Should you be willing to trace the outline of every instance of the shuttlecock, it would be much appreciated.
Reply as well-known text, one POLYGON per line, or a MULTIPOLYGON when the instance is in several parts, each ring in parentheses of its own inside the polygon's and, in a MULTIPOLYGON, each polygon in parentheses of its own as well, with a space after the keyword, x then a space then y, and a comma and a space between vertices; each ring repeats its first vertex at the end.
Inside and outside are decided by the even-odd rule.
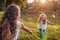
POLYGON ((57 17, 53 14, 52 17, 55 18, 57 17))

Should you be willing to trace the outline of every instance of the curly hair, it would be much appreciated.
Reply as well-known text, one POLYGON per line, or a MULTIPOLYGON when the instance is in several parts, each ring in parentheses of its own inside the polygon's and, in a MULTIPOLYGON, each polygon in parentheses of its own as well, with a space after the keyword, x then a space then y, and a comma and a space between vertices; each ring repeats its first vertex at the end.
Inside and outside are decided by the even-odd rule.
POLYGON ((0 24, 0 40, 13 40, 16 35, 16 25, 17 27, 16 22, 19 11, 18 5, 9 5, 6 9, 3 16, 1 21, 0 24))

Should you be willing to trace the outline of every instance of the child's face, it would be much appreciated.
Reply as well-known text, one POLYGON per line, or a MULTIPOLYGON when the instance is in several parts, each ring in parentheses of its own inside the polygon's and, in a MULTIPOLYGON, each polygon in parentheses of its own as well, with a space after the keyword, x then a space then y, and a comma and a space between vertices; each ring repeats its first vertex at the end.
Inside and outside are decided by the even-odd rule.
POLYGON ((18 10, 18 14, 17 18, 19 21, 20 17, 20 8, 18 7, 17 6, 18 10))
POLYGON ((47 18, 45 16, 41 16, 41 20, 43 20, 47 18))
POLYGON ((20 8, 19 10, 18 13, 19 11, 18 15, 18 19, 20 19, 20 8))

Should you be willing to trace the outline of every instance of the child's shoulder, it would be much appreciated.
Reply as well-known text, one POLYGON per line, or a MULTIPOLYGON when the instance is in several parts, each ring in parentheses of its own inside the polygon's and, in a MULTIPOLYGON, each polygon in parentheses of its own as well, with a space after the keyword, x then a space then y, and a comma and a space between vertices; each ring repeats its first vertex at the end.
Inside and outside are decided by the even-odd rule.
POLYGON ((17 24, 21 24, 21 23, 18 19, 16 22, 17 24))
POLYGON ((20 22, 18 19, 17 22, 20 22))
POLYGON ((24 24, 19 20, 17 20, 17 24, 24 24))

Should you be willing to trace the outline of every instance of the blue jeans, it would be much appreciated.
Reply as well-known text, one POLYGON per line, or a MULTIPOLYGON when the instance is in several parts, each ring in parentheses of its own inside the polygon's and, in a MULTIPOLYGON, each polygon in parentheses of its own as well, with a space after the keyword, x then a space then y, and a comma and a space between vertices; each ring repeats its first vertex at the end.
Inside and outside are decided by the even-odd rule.
POLYGON ((41 30, 40 28, 40 36, 41 40, 42 40, 43 33, 45 33, 45 30, 41 30))

